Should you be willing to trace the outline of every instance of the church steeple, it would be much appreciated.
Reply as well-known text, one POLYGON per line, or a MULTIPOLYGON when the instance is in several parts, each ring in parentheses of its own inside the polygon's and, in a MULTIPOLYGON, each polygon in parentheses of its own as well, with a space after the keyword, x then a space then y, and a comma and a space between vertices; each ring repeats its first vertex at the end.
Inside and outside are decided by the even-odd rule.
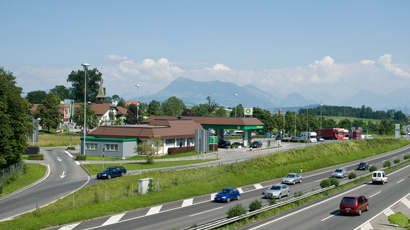
POLYGON ((105 97, 103 85, 103 80, 101 76, 101 82, 99 86, 99 89, 97 97, 98 102, 97 103, 99 104, 103 104, 105 99, 105 97))

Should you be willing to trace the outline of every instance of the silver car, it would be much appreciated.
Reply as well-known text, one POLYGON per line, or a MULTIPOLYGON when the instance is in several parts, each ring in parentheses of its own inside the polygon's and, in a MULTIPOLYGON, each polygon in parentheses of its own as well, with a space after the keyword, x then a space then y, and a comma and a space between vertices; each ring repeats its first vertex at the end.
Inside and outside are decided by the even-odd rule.
POLYGON ((344 168, 338 168, 332 173, 332 177, 336 177, 343 178, 348 176, 348 173, 346 169, 344 168))
POLYGON ((290 173, 288 174, 282 179, 282 183, 285 184, 291 184, 302 183, 302 176, 297 173, 290 173))
POLYGON ((282 196, 289 196, 290 192, 290 191, 289 187, 285 184, 276 184, 274 185, 273 185, 267 190, 263 193, 261 194, 266 198, 282 198, 282 196))

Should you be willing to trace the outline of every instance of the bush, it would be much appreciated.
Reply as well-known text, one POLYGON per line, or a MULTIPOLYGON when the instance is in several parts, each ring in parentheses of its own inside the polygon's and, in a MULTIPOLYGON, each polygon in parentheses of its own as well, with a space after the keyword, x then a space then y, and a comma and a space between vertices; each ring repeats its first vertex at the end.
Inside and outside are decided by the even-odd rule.
POLYGON ((226 145, 226 149, 230 149, 232 147, 228 145, 227 147, 226 145))
POLYGON ((409 159, 410 159, 410 155, 408 154, 404 156, 404 160, 409 159))
POLYGON ((298 192, 295 192, 294 195, 294 197, 298 197, 298 192))
POLYGON ((298 196, 302 196, 303 194, 302 190, 301 192, 300 190, 298 193, 298 196))
POLYGON ((28 160, 44 160, 44 155, 42 154, 31 154, 33 155, 29 155, 28 160))
POLYGON ((67 147, 66 151, 67 150, 76 150, 75 147, 67 147))
POLYGON ((331 186, 331 180, 329 179, 326 179, 322 180, 320 184, 321 188, 325 188, 331 186))
POLYGON ((195 146, 188 146, 186 147, 180 147, 168 148, 168 154, 171 155, 175 154, 188 152, 195 151, 195 146))
POLYGON ((333 177, 333 178, 330 179, 331 185, 335 185, 335 187, 338 187, 340 182, 339 181, 338 179, 333 177))
POLYGON ((400 163, 400 160, 399 159, 395 159, 394 162, 394 164, 396 164, 400 163))
POLYGON ((226 212, 227 218, 230 218, 242 215, 246 213, 247 211, 245 207, 241 204, 236 204, 235 206, 231 208, 226 212))
POLYGON ((257 210, 262 208, 262 202, 255 199, 255 200, 250 203, 249 206, 249 211, 252 211, 257 210))
POLYGON ((86 155, 76 155, 76 160, 79 161, 77 160, 84 161, 86 160, 86 155))
POLYGON ((232 145, 232 148, 238 148, 238 145, 232 145))
POLYGON ((369 168, 369 170, 370 172, 377 171, 377 167, 373 165, 369 168))
POLYGON ((276 199, 273 197, 272 197, 268 199, 267 200, 269 204, 269 205, 273 205, 276 204, 276 199))
POLYGON ((383 167, 389 167, 390 169, 391 165, 391 162, 389 161, 385 161, 383 165, 383 167))
POLYGON ((348 177, 349 179, 353 179, 357 177, 358 176, 354 173, 350 173, 348 177))

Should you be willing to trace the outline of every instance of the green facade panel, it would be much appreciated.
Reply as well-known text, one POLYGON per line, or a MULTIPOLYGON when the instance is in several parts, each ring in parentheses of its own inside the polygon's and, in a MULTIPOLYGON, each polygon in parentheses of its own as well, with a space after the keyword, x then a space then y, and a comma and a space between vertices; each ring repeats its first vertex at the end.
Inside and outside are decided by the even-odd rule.
MULTIPOLYGON (((102 138, 90 137, 86 137, 86 141, 102 141, 119 142, 124 142, 137 141, 137 138, 126 139, 122 139, 106 138, 102 138)), ((79 139, 81 140, 85 139, 83 138, 83 137, 79 139)))

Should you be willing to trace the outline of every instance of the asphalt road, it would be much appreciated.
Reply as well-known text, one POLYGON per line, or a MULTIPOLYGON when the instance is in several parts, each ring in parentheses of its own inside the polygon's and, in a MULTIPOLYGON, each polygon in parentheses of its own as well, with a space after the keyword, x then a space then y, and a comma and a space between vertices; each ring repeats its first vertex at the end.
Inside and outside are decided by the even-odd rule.
MULTIPOLYGON (((272 181, 262 182, 256 186, 252 185, 242 187, 241 200, 228 203, 219 203, 213 202, 209 199, 196 202, 186 205, 185 200, 177 205, 177 201, 169 204, 165 204, 115 215, 103 217, 93 220, 77 223, 72 229, 123 229, 168 229, 177 228, 182 229, 190 227, 195 223, 199 224, 207 222, 214 219, 224 217, 226 211, 237 203, 241 203, 246 207, 255 199, 262 200, 263 203, 268 203, 262 197, 261 193, 266 190, 268 186, 276 183, 280 183, 280 178, 272 181)), ((290 186, 291 196, 295 192, 301 191, 306 192, 318 187, 321 180, 329 177, 334 169, 338 167, 346 167, 349 172, 353 171, 358 175, 365 172, 355 170, 359 162, 364 160, 357 161, 305 173, 302 173, 303 177, 303 183, 290 186)), ((409 154, 409 147, 406 147, 384 154, 368 158, 366 161, 380 168, 385 160, 403 159, 403 155, 409 154)), ((315 228, 316 222, 309 222, 310 226, 303 223, 310 218, 300 218, 304 220, 299 222, 298 218, 293 217, 280 222, 284 225, 283 229, 294 229, 296 225, 304 229, 330 229, 328 225, 320 225, 326 228, 315 228), (285 225, 286 222, 291 222, 289 226, 285 225)), ((313 216, 317 215, 316 220, 320 213, 325 218, 332 215, 337 209, 338 205, 330 204, 327 209, 321 210, 313 216)), ((368 192, 362 191, 365 195, 370 196, 369 192, 383 187, 367 186, 362 186, 370 188, 368 192)), ((343 222, 339 229, 351 229, 361 224, 359 223, 352 227, 344 227, 343 222)), ((393 176, 388 186, 396 182, 393 176)), ((269 229, 276 228, 277 223, 274 225, 269 225, 269 229)), ((390 200, 386 199, 385 206, 389 205, 390 200)), ((375 205, 375 211, 379 210, 379 206, 375 205)), ((401 172, 408 172, 410 169, 406 169, 401 172)), ((61 229, 61 227, 55 227, 51 229, 61 229)), ((373 204, 371 204, 371 212, 373 209, 373 204)), ((332 225, 332 229, 336 226, 332 225)), ((307 215, 310 215, 309 210, 307 215)), ((408 193, 407 189, 405 193, 408 193)))
POLYGON ((53 148, 42 148, 40 153, 44 154, 45 162, 50 168, 50 174, 45 180, 30 188, 10 197, 4 199, 0 199, 0 221, 15 217, 32 210, 36 208, 36 202, 40 206, 47 204, 68 194, 86 184, 89 180, 88 174, 78 165, 74 162, 73 158, 69 157, 64 151, 64 148, 58 147, 53 148))

